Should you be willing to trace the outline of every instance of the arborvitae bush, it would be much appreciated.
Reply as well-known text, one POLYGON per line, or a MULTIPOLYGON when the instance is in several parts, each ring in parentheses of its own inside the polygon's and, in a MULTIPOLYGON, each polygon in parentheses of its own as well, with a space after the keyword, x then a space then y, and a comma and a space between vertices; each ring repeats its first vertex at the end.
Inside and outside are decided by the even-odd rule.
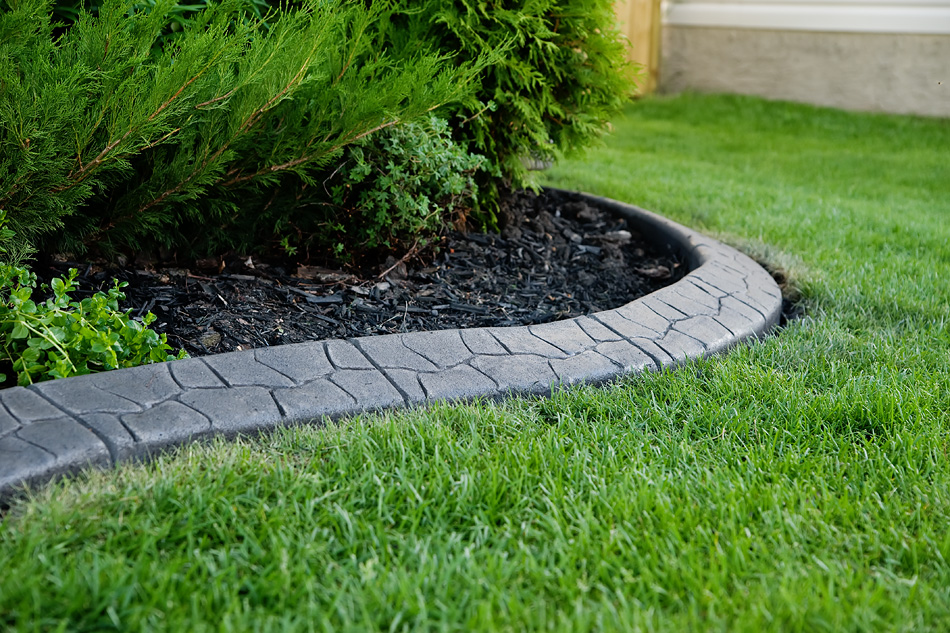
POLYGON ((464 94, 474 72, 472 64, 445 69, 443 55, 426 51, 394 58, 377 48, 373 29, 383 10, 348 0, 313 0, 298 10, 282 12, 265 25, 236 0, 201 9, 179 36, 156 52, 155 44, 167 30, 175 1, 159 0, 148 11, 132 10, 127 0, 105 0, 96 15, 84 14, 60 36, 54 39, 50 5, 46 0, 7 0, 9 8, 0 14, 0 208, 7 209, 13 229, 47 249, 83 250, 89 244, 113 248, 159 245, 207 250, 247 245, 257 235, 275 229, 258 223, 258 210, 240 203, 291 178, 308 184, 351 143, 382 129, 413 119, 464 94), (225 228, 239 223, 255 230, 238 234, 225 228))
MULTIPOLYGON (((416 54, 420 51, 455 52, 454 62, 460 64, 493 52, 498 54, 480 76, 480 87, 471 99, 445 107, 442 112, 449 115, 455 138, 471 151, 488 157, 494 172, 516 186, 525 184, 524 158, 553 159, 590 145, 609 129, 609 121, 632 95, 634 72, 626 60, 626 45, 617 30, 612 0, 513 0, 502 3, 479 0, 399 0, 401 10, 380 26, 383 37, 398 54, 416 54)), ((485 189, 483 197, 492 195, 485 189)))

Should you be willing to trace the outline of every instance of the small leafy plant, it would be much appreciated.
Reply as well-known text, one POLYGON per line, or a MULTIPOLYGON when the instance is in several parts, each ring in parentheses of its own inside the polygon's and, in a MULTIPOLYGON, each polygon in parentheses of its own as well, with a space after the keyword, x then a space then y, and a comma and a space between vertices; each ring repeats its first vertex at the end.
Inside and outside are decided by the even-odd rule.
POLYGON ((340 225, 339 229, 355 233, 350 240, 368 248, 393 248, 408 242, 418 242, 437 232, 451 215, 464 212, 478 201, 473 174, 485 168, 487 161, 483 156, 468 153, 451 139, 447 122, 435 116, 385 130, 348 149, 342 181, 331 188, 333 203, 343 210, 346 226, 340 225))
MULTIPOLYGON (((37 285, 36 275, 23 267, 0 263, 0 363, 10 366, 17 376, 17 384, 23 386, 41 381, 187 357, 184 349, 174 356, 164 334, 160 335, 148 327, 156 317, 148 312, 140 322, 118 309, 118 301, 126 299, 121 290, 127 283, 115 281, 115 286, 106 293, 101 292, 80 301, 72 300, 69 293, 75 289, 76 269, 71 269, 67 278, 54 278, 51 282, 52 297, 38 304, 32 297, 37 285)), ((9 376, 0 372, 0 383, 6 383, 9 376)))

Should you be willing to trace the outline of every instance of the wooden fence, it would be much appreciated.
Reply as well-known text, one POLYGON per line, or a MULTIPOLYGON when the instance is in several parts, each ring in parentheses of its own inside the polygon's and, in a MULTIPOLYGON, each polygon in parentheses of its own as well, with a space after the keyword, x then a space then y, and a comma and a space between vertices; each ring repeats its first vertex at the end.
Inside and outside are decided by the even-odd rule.
POLYGON ((658 79, 660 50, 661 26, 660 0, 616 0, 615 10, 623 32, 631 43, 630 59, 643 68, 638 94, 651 94, 656 88, 658 79))

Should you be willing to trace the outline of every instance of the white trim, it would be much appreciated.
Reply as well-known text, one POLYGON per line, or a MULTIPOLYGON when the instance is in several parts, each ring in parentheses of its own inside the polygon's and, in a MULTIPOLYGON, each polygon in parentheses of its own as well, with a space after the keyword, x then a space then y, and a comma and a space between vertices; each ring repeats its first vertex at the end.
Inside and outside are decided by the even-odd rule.
POLYGON ((950 0, 914 0, 905 4, 889 0, 836 0, 832 2, 817 0, 741 0, 730 2, 690 1, 673 1, 668 5, 665 20, 669 25, 792 30, 879 33, 931 34, 950 34, 950 0))

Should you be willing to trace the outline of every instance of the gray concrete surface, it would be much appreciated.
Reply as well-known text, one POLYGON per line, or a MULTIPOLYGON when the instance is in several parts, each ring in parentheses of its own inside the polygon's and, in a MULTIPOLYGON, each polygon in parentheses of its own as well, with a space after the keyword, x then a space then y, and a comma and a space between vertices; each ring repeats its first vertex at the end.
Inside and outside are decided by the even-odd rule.
POLYGON ((437 331, 312 342, 196 358, 70 378, 0 391, 0 497, 9 497, 26 485, 35 485, 87 467, 108 467, 130 459, 146 459, 162 450, 213 435, 231 436, 380 409, 478 397, 498 398, 518 394, 544 395, 563 385, 604 382, 629 373, 673 367, 768 332, 779 322, 782 294, 770 275, 748 257, 707 237, 633 206, 589 195, 592 200, 627 218, 648 237, 687 258, 691 272, 679 282, 617 309, 560 322, 524 327, 437 331))
POLYGON ((662 93, 676 93, 688 90, 700 92, 744 94, 846 109, 944 117, 950 117, 950 35, 821 32, 665 25, 663 35, 659 88, 662 93))

